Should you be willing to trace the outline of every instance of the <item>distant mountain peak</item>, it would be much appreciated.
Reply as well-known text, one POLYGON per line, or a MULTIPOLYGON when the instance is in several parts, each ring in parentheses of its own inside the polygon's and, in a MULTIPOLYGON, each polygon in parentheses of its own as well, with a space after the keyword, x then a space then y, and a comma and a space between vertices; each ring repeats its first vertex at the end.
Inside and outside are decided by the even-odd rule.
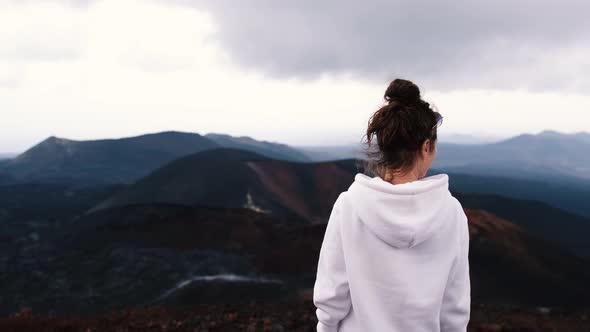
POLYGON ((237 148, 255 151, 266 155, 272 158, 296 161, 309 161, 309 158, 302 151, 285 144, 261 140, 257 140, 248 136, 232 136, 227 134, 213 133, 208 133, 204 136, 223 147, 232 148, 237 148))
POLYGON ((30 148, 29 150, 25 151, 25 153, 28 151, 32 151, 33 149, 41 147, 62 146, 69 146, 77 142, 77 141, 65 138, 58 137, 52 135, 43 140, 30 148))
POLYGON ((52 135, 15 157, 15 160, 21 161, 28 158, 40 153, 40 154, 44 155, 47 153, 57 153, 57 150, 67 154, 73 154, 75 150, 75 145, 76 141, 55 136, 52 135))
MULTIPOLYGON (((206 137, 215 140, 224 140, 244 143, 247 144, 268 144, 272 142, 270 142, 262 140, 257 140, 249 136, 244 135, 240 136, 232 136, 228 134, 216 133, 209 133, 204 136, 206 137)), ((280 143, 275 143, 279 145, 285 145, 280 143)))
POLYGON ((579 137, 590 138, 590 132, 581 131, 573 133, 566 133, 555 130, 547 129, 542 131, 537 134, 539 136, 543 136, 558 137, 562 136, 575 137, 579 137))
POLYGON ((500 145, 511 144, 516 142, 527 143, 536 142, 539 144, 544 144, 549 141, 554 142, 570 142, 579 141, 590 142, 590 134, 585 132, 571 133, 560 132, 560 131, 549 129, 545 129, 535 134, 531 133, 524 133, 508 138, 496 143, 500 145))
POLYGON ((255 139, 250 136, 245 135, 237 136, 233 136, 228 134, 218 133, 208 133, 204 136, 206 137, 215 138, 222 138, 235 140, 246 141, 259 144, 261 143, 266 144, 274 144, 279 145, 286 146, 286 144, 274 141, 260 140, 255 139))
POLYGON ((562 133, 558 131, 554 130, 553 130, 548 129, 544 130, 537 134, 540 136, 562 136, 567 135, 569 134, 562 133))
POLYGON ((227 134, 221 133, 212 133, 214 132, 205 134, 206 137, 225 137, 229 138, 234 137, 227 134))
POLYGON ((152 136, 173 136, 186 135, 203 136, 198 133, 181 131, 175 130, 165 130, 167 131, 162 131, 158 132, 148 133, 137 136, 133 136, 135 137, 152 136))
POLYGON ((75 142, 75 141, 70 139, 62 138, 55 136, 51 135, 53 136, 50 136, 38 144, 48 144, 46 143, 55 144, 62 144, 60 145, 69 144, 75 142))
POLYGON ((582 131, 574 133, 564 133, 553 130, 544 130, 535 136, 553 139, 564 139, 580 141, 587 143, 590 143, 590 133, 582 131))

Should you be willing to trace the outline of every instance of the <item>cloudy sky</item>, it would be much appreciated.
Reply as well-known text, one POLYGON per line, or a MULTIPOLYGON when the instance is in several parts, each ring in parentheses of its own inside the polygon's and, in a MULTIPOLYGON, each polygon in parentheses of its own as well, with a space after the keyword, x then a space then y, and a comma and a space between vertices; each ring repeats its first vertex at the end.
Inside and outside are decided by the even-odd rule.
POLYGON ((288 0, 0 0, 0 107, 2 118, 0 152, 20 152, 50 135, 75 139, 113 138, 167 130, 226 133, 300 145, 342 144, 360 141, 369 116, 382 104, 382 95, 389 81, 397 77, 411 79, 421 87, 423 94, 445 117, 440 135, 462 134, 502 137, 551 129, 568 133, 590 130, 590 21, 586 17, 590 9, 589 1, 507 0, 486 1, 390 0, 340 1, 288 0))

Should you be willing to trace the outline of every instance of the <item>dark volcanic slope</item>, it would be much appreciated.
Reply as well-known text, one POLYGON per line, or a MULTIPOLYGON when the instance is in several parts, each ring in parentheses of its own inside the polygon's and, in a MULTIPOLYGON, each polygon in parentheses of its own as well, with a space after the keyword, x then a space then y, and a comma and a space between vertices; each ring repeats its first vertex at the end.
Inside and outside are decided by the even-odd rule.
POLYGON ((515 303, 534 305, 589 305, 590 287, 587 283, 590 278, 590 261, 573 256, 567 251, 557 246, 529 235, 521 228, 484 210, 466 209, 470 231, 470 260, 473 291, 472 295, 474 302, 515 303))
MULTIPOLYGON (((87 215, 80 220, 77 227, 65 231, 63 237, 58 238, 59 247, 67 251, 83 249, 93 251, 123 247, 132 248, 162 248, 178 250, 210 250, 222 252, 234 252, 241 255, 254 254, 255 272, 262 274, 289 274, 313 272, 325 228, 324 224, 311 225, 303 222, 297 217, 277 217, 243 208, 226 208, 192 207, 168 204, 140 204, 100 210, 87 215)), ((239 269, 232 271, 230 266, 226 266, 227 273, 240 273, 239 269)))
POLYGON ((465 208, 480 209, 494 212, 498 216, 522 227, 531 234, 561 245, 584 257, 590 257, 590 219, 576 215, 554 207, 542 202, 529 200, 521 200, 490 194, 475 194, 453 193, 465 208))
POLYGON ((339 193, 347 189, 353 179, 354 175, 346 163, 296 163, 269 159, 249 151, 233 149, 215 149, 190 155, 176 160, 158 169, 125 190, 96 206, 93 210, 139 203, 164 203, 218 207, 246 207, 257 211, 301 216, 310 221, 325 221, 331 210, 332 205, 339 193))
POLYGON ((64 184, 26 183, 22 184, 0 185, 0 238, 3 238, 0 242, 0 256, 7 255, 15 250, 37 244, 38 240, 44 238, 47 232, 52 232, 75 222, 76 218, 81 215, 91 207, 113 194, 119 189, 121 185, 114 185, 91 187, 81 187, 64 184))
MULTIPOLYGON (((259 213, 246 209, 215 209, 162 204, 128 206, 102 210, 86 216, 64 236, 55 239, 55 249, 0 261, 0 268, 12 271, 0 274, 0 292, 4 295, 0 311, 9 312, 19 306, 30 306, 36 312, 49 310, 92 311, 147 304, 186 305, 198 303, 240 303, 251 298, 262 298, 267 301, 285 299, 313 286, 319 251, 326 225, 303 223, 259 213), (237 275, 260 281, 227 282, 218 279, 200 280, 199 276, 237 275), (255 286, 257 293, 248 292, 255 286)), ((590 276, 589 263, 553 245, 530 236, 519 227, 486 211, 467 209, 471 236, 470 255, 473 303, 522 304, 540 306, 590 304, 590 291, 586 282, 590 276)))
POLYGON ((220 209, 159 204, 128 206, 104 210, 85 216, 63 234, 47 240, 47 245, 24 252, 17 256, 0 259, 0 313, 15 312, 21 307, 30 307, 35 312, 93 312, 118 308, 151 304, 170 304, 219 302, 224 303, 241 302, 256 298, 279 300, 290 294, 296 293, 301 282, 311 283, 325 225, 312 225, 283 218, 279 218, 245 209, 220 209), (223 276, 238 276, 250 279, 244 281, 224 281, 223 276), (254 285, 260 294, 252 294, 251 289, 254 285), (272 278, 271 282, 258 282, 263 278, 272 278))
MULTIPOLYGON (((0 173, 0 185, 4 185, 13 183, 14 182, 14 178, 11 176, 7 174, 4 174, 0 173)), ((1 163, 0 166, 1 168, 1 163)))

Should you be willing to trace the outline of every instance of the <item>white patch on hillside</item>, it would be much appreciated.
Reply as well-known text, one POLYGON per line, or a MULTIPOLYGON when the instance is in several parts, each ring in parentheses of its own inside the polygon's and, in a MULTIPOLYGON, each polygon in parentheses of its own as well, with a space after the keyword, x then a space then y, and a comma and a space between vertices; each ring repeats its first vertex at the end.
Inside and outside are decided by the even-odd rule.
POLYGON ((266 210, 260 207, 255 204, 252 196, 250 192, 248 192, 246 197, 246 201, 242 206, 242 207, 261 213, 271 213, 271 211, 270 210, 266 210))

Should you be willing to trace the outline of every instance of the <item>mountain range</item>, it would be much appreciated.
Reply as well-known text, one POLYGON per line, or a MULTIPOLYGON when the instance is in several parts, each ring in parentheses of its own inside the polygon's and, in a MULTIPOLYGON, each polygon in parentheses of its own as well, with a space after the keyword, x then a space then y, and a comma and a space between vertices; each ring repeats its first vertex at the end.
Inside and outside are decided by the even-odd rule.
MULTIPOLYGON (((363 147, 351 145, 330 147, 293 147, 275 142, 259 141, 247 136, 238 137, 222 134, 209 133, 205 135, 174 131, 167 131, 125 138, 79 141, 51 136, 22 153, 12 158, 0 160, 0 181, 7 181, 8 177, 15 181, 62 181, 67 179, 116 183, 130 183, 169 161, 188 154, 220 147, 235 148, 255 152, 270 158, 290 161, 311 162, 345 159, 364 159, 363 147)), ((584 132, 569 134, 546 130, 536 134, 524 134, 494 142, 462 144, 439 142, 433 168, 455 173, 540 180, 576 182, 580 178, 590 181, 590 133, 584 132)))
POLYGON ((247 137, 234 137, 218 134, 210 134, 203 136, 199 134, 174 131, 168 131, 124 138, 79 141, 51 136, 22 153, 13 158, 0 162, 0 184, 19 182, 54 182, 115 183, 131 183, 166 163, 175 159, 193 153, 223 147, 231 147, 253 151, 272 158, 299 161, 309 160, 301 152, 283 144, 256 141, 247 137))
MULTIPOLYGON (((220 134, 202 134, 167 131, 125 138, 84 141, 75 141, 52 136, 12 159, 0 159, 0 184, 20 183, 24 182, 98 184, 131 184, 170 162, 189 154, 223 147, 251 151, 269 158, 297 162, 311 162, 347 159, 354 155, 358 159, 363 157, 361 150, 352 146, 335 148, 321 147, 301 149, 274 142, 257 141, 249 137, 236 137, 220 134)), ((590 217, 590 207, 584 202, 590 193, 590 179, 586 176, 590 155, 590 133, 564 134, 551 131, 544 131, 536 135, 525 134, 494 143, 465 145, 439 143, 439 148, 431 173, 444 172, 456 175, 455 190, 480 193, 491 193, 521 199, 539 200, 574 213, 590 217)))
POLYGON ((590 180, 590 137, 589 133, 563 134, 553 131, 544 131, 536 135, 524 134, 497 142, 477 145, 441 144, 433 167, 461 173, 480 175, 510 175, 511 177, 530 178, 565 177, 578 177, 590 180))

